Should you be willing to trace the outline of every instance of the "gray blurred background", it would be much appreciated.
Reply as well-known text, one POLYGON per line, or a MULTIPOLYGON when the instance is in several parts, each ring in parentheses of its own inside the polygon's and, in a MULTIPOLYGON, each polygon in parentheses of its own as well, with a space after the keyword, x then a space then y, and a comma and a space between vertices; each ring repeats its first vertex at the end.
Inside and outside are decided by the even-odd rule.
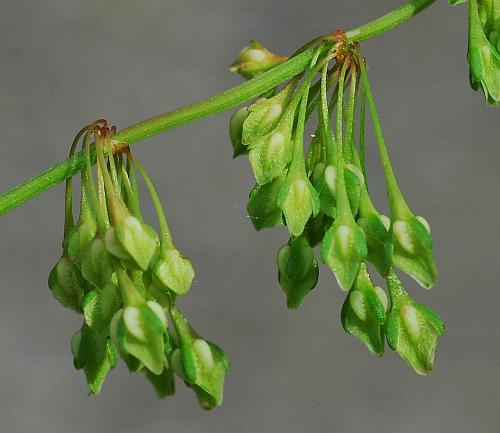
MULTIPOLYGON (((227 133, 230 111, 136 145, 133 149, 149 170, 164 201, 177 244, 195 262, 197 273, 196 283, 181 305, 200 334, 219 343, 233 359, 223 406, 209 414, 199 409, 191 391, 179 384, 176 397, 160 401, 142 376, 131 376, 122 365, 110 374, 99 397, 87 397, 83 374, 74 370, 68 342, 82 320, 56 303, 47 288, 47 275, 60 255, 63 225, 63 188, 62 184, 0 218, 0 433, 131 432, 241 433, 270 432, 309 433, 332 431, 345 433, 498 432, 500 373, 498 369, 500 318, 499 264, 500 178, 499 114, 468 88, 466 59, 466 7, 452 8, 442 0, 411 22, 364 44, 374 90, 398 179, 412 208, 432 222, 440 281, 429 293, 410 283, 408 287, 415 298, 440 312, 448 328, 437 349, 435 372, 426 378, 415 375, 394 352, 377 359, 357 340, 342 331, 339 316, 343 298, 330 271, 322 266, 319 284, 297 312, 288 312, 276 278, 275 252, 287 238, 285 229, 256 233, 246 216, 246 197, 254 181, 245 157, 234 161, 227 133)), ((178 0, 148 1, 0 0, 0 191, 6 190, 64 158, 74 133, 84 124, 105 115, 119 128, 211 95, 242 82, 226 68, 249 39, 256 38, 277 52, 289 53, 308 40, 341 27, 348 29, 375 18, 402 3, 398 0, 178 0)), ((384 209, 385 194, 373 140, 369 141, 368 154, 377 203, 384 209)), ((155 217, 145 199, 147 215, 155 217)))

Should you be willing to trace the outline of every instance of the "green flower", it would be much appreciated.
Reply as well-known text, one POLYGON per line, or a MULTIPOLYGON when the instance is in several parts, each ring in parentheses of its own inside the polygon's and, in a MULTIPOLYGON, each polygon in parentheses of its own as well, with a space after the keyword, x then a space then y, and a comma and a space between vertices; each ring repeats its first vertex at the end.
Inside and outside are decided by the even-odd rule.
POLYGON ((277 226, 283 224, 282 210, 278 207, 277 202, 278 191, 279 191, 287 175, 283 174, 263 185, 256 185, 251 191, 249 195, 249 200, 247 206, 247 210, 252 223, 256 230, 259 231, 263 229, 277 226))
POLYGON ((335 220, 330 228, 326 233, 321 246, 321 257, 323 261, 334 273, 340 288, 344 291, 348 291, 351 287, 357 275, 359 269, 360 263, 366 259, 367 255, 367 246, 365 237, 363 231, 358 227, 354 221, 345 221, 335 220))
POLYGON ((278 191, 277 200, 278 207, 282 210, 288 227, 290 232, 293 236, 298 236, 302 233, 307 222, 311 217, 315 217, 318 213, 320 209, 320 202, 318 194, 314 187, 308 178, 304 168, 304 160, 293 160, 285 180, 278 191))
POLYGON ((250 45, 242 50, 234 62, 230 67, 230 71, 239 73, 245 78, 250 79, 274 67, 287 60, 287 57, 276 55, 270 51, 257 41, 250 41, 250 45))
POLYGON ((278 125, 270 132, 247 145, 250 150, 249 154, 249 158, 257 183, 260 185, 266 184, 283 173, 292 159, 293 154, 292 137, 292 131, 294 119, 294 111, 291 110, 284 114, 278 125))
POLYGON ((432 253, 432 239, 430 231, 430 226, 424 218, 409 215, 403 218, 399 218, 392 222, 391 229, 394 244, 393 255, 393 261, 394 265, 411 276, 421 285, 426 288, 431 288, 437 278, 437 272, 432 253))
POLYGON ((409 296, 396 274, 392 272, 387 279, 387 282, 391 297, 391 308, 387 322, 387 340, 391 349, 398 352, 408 365, 421 375, 425 375, 432 371, 438 337, 443 335, 445 327, 440 317, 428 307, 415 303, 409 296))
POLYGON ((216 345, 200 337, 189 325, 186 319, 174 304, 169 311, 176 331, 178 342, 178 348, 173 351, 170 360, 172 368, 194 391, 202 408, 209 411, 222 403, 224 379, 230 367, 229 360, 221 349, 216 345))
POLYGON ((291 239, 288 243, 281 247, 277 254, 278 276, 279 282, 287 297, 287 304, 288 308, 294 309, 298 308, 307 294, 316 286, 319 275, 319 271, 318 264, 313 251, 305 236, 304 235, 291 239))
POLYGON ((71 347, 74 358, 75 368, 84 370, 87 382, 89 394, 99 394, 100 391, 109 370, 115 367, 117 360, 117 350, 113 342, 108 338, 102 337, 85 324, 81 330, 74 334, 71 343, 71 347))
POLYGON ((175 247, 165 248, 160 254, 158 261, 153 265, 152 270, 153 281, 156 286, 164 290, 172 292, 176 295, 183 295, 187 293, 190 287, 195 274, 191 260, 182 255, 175 247))
POLYGON ((500 0, 469 0, 469 35, 468 58, 470 69, 470 81, 472 89, 477 90, 481 87, 488 103, 492 105, 497 105, 500 101, 500 0))
POLYGON ((384 330, 383 326, 386 319, 386 313, 388 306, 388 299, 385 291, 381 288, 373 284, 369 276, 366 265, 362 262, 357 277, 343 305, 341 313, 341 319, 344 330, 360 339, 369 349, 375 355, 382 356, 384 352, 384 330))
POLYGON ((85 323, 99 335, 103 337, 109 336, 109 329, 110 323, 114 315, 121 307, 122 301, 119 293, 119 289, 114 283, 107 283, 102 290, 98 289, 94 289, 85 296, 82 303, 83 310, 85 319, 85 323))
POLYGON ((97 288, 102 288, 114 280, 114 275, 113 258, 106 247, 104 237, 98 232, 87 248, 81 249, 81 268, 83 277, 97 288))
POLYGON ((149 226, 143 223, 137 218, 129 214, 122 218, 116 219, 110 228, 106 231, 105 238, 105 244, 109 253, 123 261, 135 264, 145 272, 156 255, 158 254, 158 237, 155 231, 149 226))
POLYGON ((167 364, 165 353, 164 338, 167 327, 167 321, 163 307, 156 302, 151 300, 147 301, 125 272, 120 269, 118 275, 124 307, 113 316, 110 326, 110 334, 114 342, 119 348, 122 355, 130 355, 142 362, 153 374, 160 375, 167 364))
POLYGON ((85 291, 86 283, 79 269, 73 264, 69 258, 63 255, 56 265, 49 274, 48 285, 54 297, 64 306, 79 312, 81 311, 81 304, 85 291))
POLYGON ((248 108, 248 115, 243 122, 242 129, 241 140, 244 145, 252 146, 256 139, 274 130, 282 117, 286 113, 286 109, 290 102, 299 79, 294 79, 275 95, 269 98, 262 98, 258 100, 248 108))

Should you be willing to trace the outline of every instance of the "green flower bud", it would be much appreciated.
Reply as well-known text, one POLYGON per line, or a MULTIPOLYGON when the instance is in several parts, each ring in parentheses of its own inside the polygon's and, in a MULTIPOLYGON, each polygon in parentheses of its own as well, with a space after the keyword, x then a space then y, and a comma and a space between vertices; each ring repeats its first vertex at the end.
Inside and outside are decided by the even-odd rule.
POLYGON ((348 291, 351 287, 357 275, 360 264, 367 258, 367 246, 365 237, 363 231, 358 227, 354 221, 340 221, 337 219, 326 233, 321 246, 321 257, 323 261, 334 273, 340 288, 344 291, 348 291))
POLYGON ((392 258, 393 246, 392 237, 390 231, 390 220, 385 216, 374 212, 368 214, 357 220, 357 224, 361 227, 365 235, 368 251, 367 260, 375 265, 378 271, 382 276, 386 277, 392 265, 392 258))
POLYGON ((216 345, 200 337, 189 325, 186 319, 175 305, 171 307, 170 312, 175 329, 177 334, 179 347, 172 352, 170 362, 173 369, 195 392, 202 409, 211 410, 222 403, 224 379, 230 367, 229 360, 222 350, 216 345))
POLYGON ((256 139, 269 133, 275 129, 283 115, 286 115, 286 109, 289 104, 294 91, 298 83, 298 79, 294 79, 277 94, 269 98, 262 98, 258 100, 248 108, 249 115, 244 121, 242 128, 242 134, 241 139, 244 145, 252 146, 256 139))
POLYGON ((291 240, 279 249, 277 256, 278 274, 279 282, 287 297, 287 304, 288 308, 294 309, 298 308, 307 294, 316 286, 319 275, 319 267, 313 251, 305 236, 300 236, 291 240))
POLYGON ((445 327, 443 322, 439 316, 429 308, 414 302, 409 296, 395 273, 391 273, 387 280, 391 296, 392 305, 387 322, 387 340, 391 349, 398 352, 399 354, 414 371, 421 375, 425 375, 432 371, 438 337, 443 335, 445 327))
POLYGON ((89 248, 92 241, 96 235, 97 227, 95 219, 89 217, 84 219, 81 218, 75 226, 73 230, 65 241, 65 245, 68 252, 68 256, 71 260, 74 263, 79 267, 81 267, 83 259, 82 257, 89 248))
POLYGON ((243 125, 246 119, 249 115, 248 107, 244 107, 239 110, 232 115, 230 122, 229 132, 233 150, 233 159, 240 155, 248 153, 247 148, 243 145, 242 140, 243 125))
POLYGON ((266 184, 283 173, 290 162, 292 158, 293 152, 292 140, 291 136, 294 118, 294 112, 286 113, 277 127, 269 133, 248 144, 248 148, 250 149, 249 160, 252 166, 257 183, 260 185, 266 184))
POLYGON ((287 60, 287 57, 276 55, 270 51, 257 41, 250 41, 250 45, 242 50, 239 55, 230 67, 230 72, 236 72, 248 79, 251 79, 259 74, 267 71, 287 60))
POLYGON ((113 316, 121 308, 121 298, 119 292, 118 287, 112 283, 107 283, 102 290, 94 289, 86 295, 83 300, 82 305, 85 318, 85 323, 99 335, 105 337, 109 336, 109 326, 113 316))
POLYGON ((356 279, 343 305, 341 313, 341 319, 344 330, 361 340, 369 349, 374 354, 378 356, 382 356, 384 352, 384 330, 383 325, 386 319, 386 313, 388 306, 388 299, 386 294, 383 289, 373 284, 369 276, 366 265, 362 263, 356 279))
POLYGON ((247 206, 247 210, 252 223, 256 230, 259 231, 265 228, 271 228, 283 224, 283 218, 281 209, 277 206, 277 198, 278 192, 282 185, 287 175, 283 174, 263 185, 256 185, 251 191, 249 195, 249 200, 247 206))
POLYGON ((139 219, 129 214, 107 230, 105 236, 105 244, 109 253, 122 260, 127 261, 131 261, 144 271, 148 269, 150 263, 158 253, 159 240, 157 235, 153 229, 140 221, 139 219))
POLYGON ((110 328, 110 332, 115 343, 119 348, 122 355, 130 355, 142 362, 153 374, 160 375, 166 365, 163 335, 166 331, 166 318, 162 307, 154 301, 148 301, 139 306, 127 306, 123 309, 118 311, 113 318, 110 328))
POLYGON ((81 250, 81 268, 83 277, 97 288, 101 288, 112 281, 114 270, 111 256, 106 247, 102 236, 99 233, 90 243, 87 248, 81 250))
POLYGON ((488 103, 492 105, 497 105, 500 101, 500 0, 469 0, 469 36, 468 59, 470 67, 470 81, 472 89, 477 90, 481 87, 488 103))
POLYGON ((115 367, 117 359, 117 351, 115 346, 109 338, 104 338, 100 336, 89 327, 84 325, 81 330, 76 333, 72 339, 71 345, 74 358, 74 364, 77 369, 83 369, 86 377, 89 394, 99 394, 100 391, 109 370, 115 367))
POLYGON ((56 265, 49 274, 48 285, 54 297, 63 305, 78 312, 81 312, 81 302, 84 295, 86 284, 79 269, 71 262, 69 258, 63 255, 56 265))
POLYGON ((430 232, 430 228, 426 220, 421 217, 409 216, 403 219, 398 219, 392 222, 391 230, 394 244, 393 257, 393 261, 394 265, 411 276, 421 285, 426 288, 431 288, 437 278, 437 272, 432 253, 432 238, 430 232))
POLYGON ((175 293, 177 295, 183 295, 187 293, 190 287, 195 274, 190 258, 184 257, 176 248, 166 248, 161 254, 159 259, 153 266, 152 270, 153 282, 161 289, 175 293))
POLYGON ((304 165, 299 163, 293 163, 284 182, 278 191, 277 200, 278 207, 283 211, 287 225, 292 236, 298 236, 302 233, 307 222, 310 218, 316 216, 320 209, 320 202, 318 194, 314 187, 309 180, 304 169, 304 165))
POLYGON ((167 321, 163 307, 154 301, 147 301, 139 289, 123 270, 118 270, 118 276, 124 308, 115 313, 110 325, 110 334, 113 340, 119 348, 122 355, 130 355, 139 360, 154 374, 160 375, 166 365, 164 337, 167 327, 167 321))

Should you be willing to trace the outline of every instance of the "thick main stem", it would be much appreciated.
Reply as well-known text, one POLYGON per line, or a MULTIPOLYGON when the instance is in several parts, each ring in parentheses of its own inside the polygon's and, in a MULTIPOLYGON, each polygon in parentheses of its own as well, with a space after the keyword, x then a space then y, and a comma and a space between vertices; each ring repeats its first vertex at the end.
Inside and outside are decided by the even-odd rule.
MULTIPOLYGON (((208 117, 239 105, 255 97, 268 91, 283 82, 305 71, 309 66, 315 52, 315 48, 310 48, 271 70, 247 82, 207 99, 149 119, 124 129, 114 135, 113 139, 129 145, 180 126, 208 117)), ((85 154, 81 152, 59 163, 0 196, 0 215, 4 214, 39 194, 81 171, 85 164, 85 154)), ((408 20, 433 3, 436 0, 411 0, 406 4, 371 22, 347 32, 346 36, 351 41, 360 41, 379 35, 408 20)), ((91 155, 92 163, 96 161, 95 147, 93 145, 91 155)))

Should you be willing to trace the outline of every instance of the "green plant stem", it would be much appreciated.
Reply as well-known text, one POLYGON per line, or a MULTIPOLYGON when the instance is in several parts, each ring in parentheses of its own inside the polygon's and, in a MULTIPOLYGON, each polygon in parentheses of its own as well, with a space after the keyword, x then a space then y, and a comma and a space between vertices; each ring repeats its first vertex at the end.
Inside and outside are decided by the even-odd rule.
MULTIPOLYGON (((113 139, 129 145, 169 130, 213 115, 237 106, 253 98, 270 90, 285 81, 308 69, 315 52, 316 48, 309 48, 280 65, 267 72, 262 74, 247 82, 207 99, 149 119, 124 129, 114 135, 113 139)), ((0 196, 0 215, 4 214, 21 204, 81 171, 85 164, 85 156, 82 151, 59 163, 0 196)), ((351 42, 365 40, 383 33, 408 20, 433 3, 436 0, 411 0, 406 4, 371 22, 347 32, 346 36, 351 42)), ((94 164, 96 160, 95 145, 91 148, 91 160, 94 164)))
POLYGON ((393 10, 387 14, 359 27, 348 31, 346 35, 349 40, 359 42, 380 35, 405 22, 435 2, 437 0, 412 0, 393 10))

